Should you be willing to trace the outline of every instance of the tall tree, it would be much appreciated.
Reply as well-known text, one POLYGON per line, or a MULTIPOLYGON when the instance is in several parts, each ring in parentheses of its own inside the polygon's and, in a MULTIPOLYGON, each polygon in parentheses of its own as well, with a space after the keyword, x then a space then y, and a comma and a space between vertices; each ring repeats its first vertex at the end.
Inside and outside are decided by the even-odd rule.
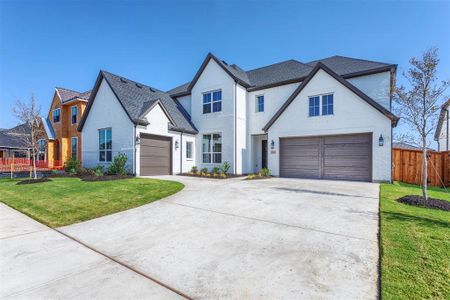
POLYGON ((430 48, 424 52, 420 58, 413 57, 409 60, 410 66, 408 70, 403 76, 409 84, 408 88, 402 85, 395 88, 394 93, 395 109, 398 116, 405 120, 411 130, 406 134, 401 135, 400 139, 408 142, 413 143, 421 148, 423 156, 422 171, 422 190, 424 199, 428 199, 427 184, 428 174, 427 170, 428 168, 427 151, 430 144, 430 135, 435 130, 437 122, 438 112, 443 95, 449 85, 450 81, 439 81, 436 74, 439 61, 438 52, 438 48, 430 48))
POLYGON ((24 133, 17 138, 21 138, 26 146, 31 150, 31 155, 33 170, 33 175, 34 179, 37 179, 36 165, 37 153, 39 145, 38 144, 39 139, 44 138, 44 132, 43 127, 41 121, 40 113, 40 109, 37 105, 34 95, 33 94, 28 102, 24 102, 20 100, 17 100, 13 112, 16 117, 20 122, 24 124, 24 133))

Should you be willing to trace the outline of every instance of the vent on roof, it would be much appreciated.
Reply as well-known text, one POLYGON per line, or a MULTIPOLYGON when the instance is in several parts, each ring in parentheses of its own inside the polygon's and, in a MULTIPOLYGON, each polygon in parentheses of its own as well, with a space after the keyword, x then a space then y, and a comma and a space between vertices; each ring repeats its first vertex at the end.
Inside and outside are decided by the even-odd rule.
POLYGON ((123 78, 122 77, 120 78, 121 82, 126 83, 128 82, 123 78))
POLYGON ((222 62, 226 65, 228 65, 226 61, 222 60, 222 62))
POLYGON ((149 87, 149 88, 151 92, 155 92, 155 90, 151 87, 149 87))
POLYGON ((138 88, 142 88, 142 85, 138 83, 135 83, 138 88))

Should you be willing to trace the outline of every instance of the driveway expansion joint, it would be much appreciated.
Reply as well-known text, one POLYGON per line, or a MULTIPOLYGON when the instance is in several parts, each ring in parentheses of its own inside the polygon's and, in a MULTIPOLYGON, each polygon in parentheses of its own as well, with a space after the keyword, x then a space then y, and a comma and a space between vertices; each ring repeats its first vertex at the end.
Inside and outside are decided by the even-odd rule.
POLYGON ((170 286, 135 268, 109 255, 89 245, 57 228, 52 228, 53 230, 66 237, 91 250, 116 263, 143 277, 150 280, 159 285, 173 292, 186 299, 191 300, 195 299, 191 297, 173 287, 170 286))
POLYGON ((223 212, 213 210, 184 204, 178 203, 174 201, 166 201, 162 200, 159 202, 163 202, 169 204, 181 206, 193 209, 195 209, 227 216, 240 218, 255 221, 267 223, 280 226, 284 226, 294 228, 318 232, 320 233, 333 235, 357 240, 368 241, 374 243, 378 243, 378 241, 376 240, 367 239, 354 236, 337 233, 332 232, 303 226, 295 225, 267 220, 251 217, 244 216, 223 212))

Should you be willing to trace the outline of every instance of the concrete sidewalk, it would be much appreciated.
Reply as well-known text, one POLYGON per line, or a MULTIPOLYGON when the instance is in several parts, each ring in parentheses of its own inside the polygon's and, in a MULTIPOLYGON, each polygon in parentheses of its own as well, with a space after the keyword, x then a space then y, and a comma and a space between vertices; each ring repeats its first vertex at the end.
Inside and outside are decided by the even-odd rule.
POLYGON ((0 299, 34 299, 38 298, 81 299, 180 299, 179 295, 141 275, 88 248, 41 224, 5 205, 0 202, 0 299))

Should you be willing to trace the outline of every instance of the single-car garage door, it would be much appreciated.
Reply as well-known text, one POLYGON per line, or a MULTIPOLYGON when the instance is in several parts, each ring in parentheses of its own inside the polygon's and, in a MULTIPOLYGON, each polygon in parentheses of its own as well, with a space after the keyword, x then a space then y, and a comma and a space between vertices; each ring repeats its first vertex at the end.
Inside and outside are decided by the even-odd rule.
POLYGON ((171 148, 171 138, 169 137, 146 134, 140 134, 140 176, 161 175, 171 175, 171 155, 172 157, 171 148))
POLYGON ((371 181, 372 165, 372 134, 355 134, 351 135, 342 135, 330 136, 310 137, 280 138, 280 176, 285 177, 328 179, 336 179, 366 181, 371 181))

